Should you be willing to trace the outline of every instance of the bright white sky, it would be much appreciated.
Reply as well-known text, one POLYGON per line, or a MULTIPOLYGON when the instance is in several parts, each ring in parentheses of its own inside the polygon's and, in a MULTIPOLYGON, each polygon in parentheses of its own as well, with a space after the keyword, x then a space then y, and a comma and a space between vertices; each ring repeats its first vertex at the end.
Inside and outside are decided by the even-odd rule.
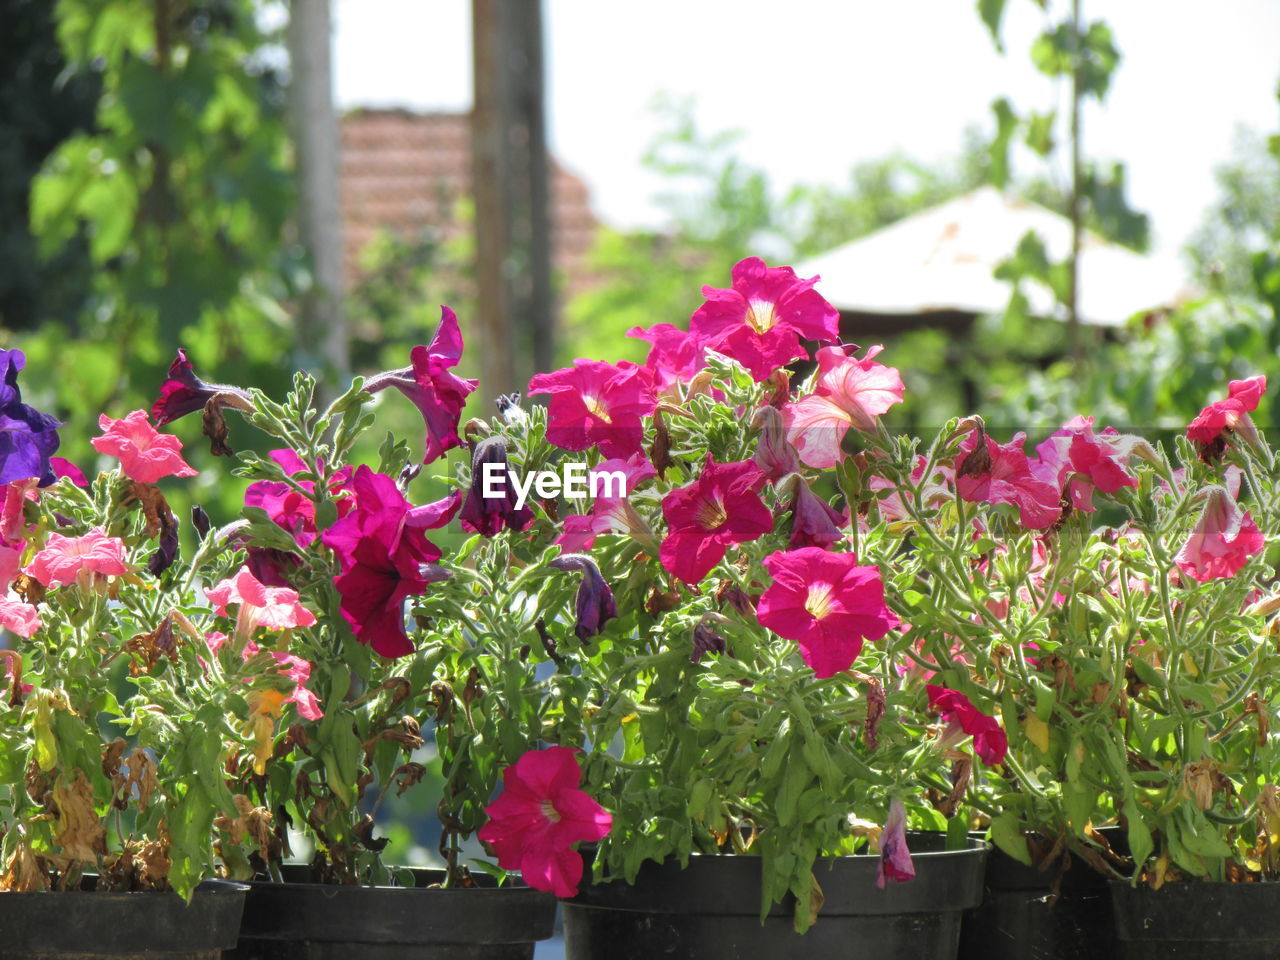
MULTIPOLYGON (((1044 109, 1054 102, 1055 88, 1030 65, 1027 49, 1044 22, 1032 0, 1007 0, 1004 58, 996 53, 971 0, 652 0, 639 5, 607 0, 545 0, 550 136, 553 154, 588 182, 598 216, 617 226, 660 223, 651 199, 658 186, 639 165, 658 125, 649 106, 660 92, 693 97, 703 130, 742 129, 744 158, 766 170, 777 188, 800 182, 843 182, 852 164, 900 149, 926 162, 957 155, 966 125, 991 126, 990 102, 1005 94, 1021 109, 1044 109)), ((1105 105, 1085 113, 1085 154, 1128 163, 1131 202, 1152 216, 1158 249, 1181 246, 1216 195, 1212 169, 1228 157, 1237 123, 1268 134, 1280 129, 1275 91, 1280 75, 1280 2, 1275 0, 1085 0, 1085 15, 1107 20, 1124 57, 1105 105)), ((470 0, 335 0, 335 95, 340 106, 402 106, 421 109, 466 109, 471 101, 470 0)))

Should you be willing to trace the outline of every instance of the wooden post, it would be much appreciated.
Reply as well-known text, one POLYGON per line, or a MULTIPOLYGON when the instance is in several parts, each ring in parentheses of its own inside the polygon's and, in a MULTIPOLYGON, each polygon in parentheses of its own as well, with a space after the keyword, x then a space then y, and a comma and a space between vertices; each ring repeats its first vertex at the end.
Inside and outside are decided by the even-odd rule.
POLYGON ((286 40, 290 56, 289 119, 297 156, 298 224, 301 241, 310 253, 314 286, 302 305, 298 323, 298 350, 300 366, 318 375, 322 395, 332 396, 349 373, 349 354, 343 301, 342 226, 339 198, 339 131, 332 93, 330 0, 292 0, 286 40))
POLYGON ((545 126, 541 0, 472 0, 474 63, 474 105, 472 119, 472 186, 475 204, 477 312, 482 354, 482 387, 487 401, 513 391, 524 391, 531 373, 549 369, 554 356, 554 326, 551 278, 549 171, 545 126))

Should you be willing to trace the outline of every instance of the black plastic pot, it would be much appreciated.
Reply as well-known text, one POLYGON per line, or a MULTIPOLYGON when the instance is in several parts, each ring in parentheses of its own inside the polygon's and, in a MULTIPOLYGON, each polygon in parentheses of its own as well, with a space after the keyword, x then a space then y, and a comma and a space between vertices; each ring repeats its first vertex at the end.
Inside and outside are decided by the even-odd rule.
POLYGON ((1132 887, 1126 882, 1113 881, 1110 886, 1120 950, 1115 954, 1124 960, 1177 958, 1181 960, 1276 960, 1280 955, 1280 883, 1216 883, 1191 881, 1170 883, 1155 891, 1144 885, 1132 887))
POLYGON ((1108 880, 1077 857, 1060 878, 1058 899, 1051 903, 1051 888, 1056 875, 1052 871, 1042 872, 1023 864, 998 849, 993 849, 986 862, 985 894, 982 904, 964 915, 959 952, 959 960, 1076 960, 1080 958, 1111 958, 1117 950, 1108 880))
POLYGON ((814 872, 826 898, 815 925, 804 936, 793 932, 793 901, 776 904, 761 924, 761 860, 748 856, 694 856, 684 871, 676 863, 644 865, 632 886, 618 882, 583 886, 578 897, 563 904, 567 958, 571 960, 649 960, 661 957, 703 960, 770 960, 774 958, 908 960, 950 960, 956 953, 962 911, 980 903, 987 844, 971 839, 967 849, 946 852, 941 835, 915 835, 909 841, 917 876, 912 881, 875 887, 877 856, 852 856, 820 862, 814 872))
POLYGON ((553 895, 510 883, 498 888, 488 877, 476 877, 478 887, 469 889, 430 888, 444 878, 441 871, 414 870, 416 887, 379 887, 341 886, 294 882, 255 882, 249 886, 239 944, 226 960, 408 960, 411 956, 438 960, 530 960, 536 941, 551 937, 556 904, 553 895))
POLYGON ((94 878, 89 878, 81 891, 0 893, 0 960, 217 960, 236 943, 247 886, 218 880, 205 881, 196 890, 189 904, 173 893, 93 891, 94 878))

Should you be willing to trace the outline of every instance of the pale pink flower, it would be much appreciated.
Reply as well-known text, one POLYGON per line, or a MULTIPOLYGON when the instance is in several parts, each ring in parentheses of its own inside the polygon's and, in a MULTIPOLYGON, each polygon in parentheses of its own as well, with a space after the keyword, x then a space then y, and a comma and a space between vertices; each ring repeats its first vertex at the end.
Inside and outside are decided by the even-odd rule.
POLYGON ((124 543, 119 538, 107 536, 103 528, 99 526, 80 537, 67 537, 57 533, 51 533, 43 548, 35 556, 24 572, 48 587, 61 586, 76 582, 87 588, 99 577, 124 575, 128 572, 124 543))
POLYGON ((90 441, 98 452, 117 457, 121 462, 122 472, 131 479, 143 483, 153 483, 165 476, 191 477, 198 473, 181 457, 182 442, 175 436, 159 433, 150 423, 145 410, 134 410, 123 419, 115 420, 103 413, 99 418, 99 425, 105 434, 90 441))
POLYGON ((37 609, 34 605, 14 599, 0 597, 0 626, 17 635, 29 639, 42 625, 37 609))
POLYGON ((246 642, 256 627, 277 631, 314 625, 316 621, 315 615, 299 602, 299 592, 286 587, 266 587, 246 568, 242 568, 233 578, 229 578, 204 591, 213 604, 215 615, 229 617, 229 604, 238 604, 236 619, 236 636, 238 641, 246 642))

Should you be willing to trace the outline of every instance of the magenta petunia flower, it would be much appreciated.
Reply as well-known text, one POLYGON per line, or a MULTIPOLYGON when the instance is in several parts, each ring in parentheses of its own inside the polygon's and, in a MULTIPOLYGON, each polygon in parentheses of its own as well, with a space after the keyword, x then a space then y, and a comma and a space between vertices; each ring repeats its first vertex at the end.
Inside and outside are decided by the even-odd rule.
POLYGON ((604 461, 588 472, 588 491, 593 482, 599 494, 593 502, 590 515, 567 515, 561 522, 562 533, 555 541, 565 552, 573 553, 591 549, 598 534, 621 534, 630 536, 647 549, 656 550, 656 540, 652 531, 630 502, 629 497, 642 482, 656 476, 656 470, 644 454, 636 454, 625 460, 616 458, 604 461))
POLYGON ((1221 454, 1231 433, 1240 432, 1250 436, 1257 432, 1248 414, 1256 409, 1260 400, 1266 389, 1266 379, 1264 375, 1243 380, 1231 381, 1228 386, 1228 398, 1207 405, 1188 426, 1186 436, 1196 444, 1204 458, 1213 459, 1221 454))
POLYGON ((143 483, 153 483, 165 476, 191 477, 197 473, 181 456, 182 443, 177 437, 157 432, 151 425, 146 411, 136 410, 116 421, 105 414, 99 416, 99 425, 104 434, 91 440, 92 446, 101 453, 117 457, 121 462, 122 472, 131 479, 143 483))
POLYGON ((42 625, 38 610, 34 605, 18 600, 0 596, 0 627, 24 638, 30 638, 42 625))
POLYGON ((797 643, 803 658, 820 680, 849 668, 861 652, 864 640, 878 640, 903 624, 885 604, 883 583, 877 566, 860 566, 852 553, 834 553, 816 546, 796 550, 776 551, 762 561, 775 582, 762 595, 756 610, 760 624, 797 643))
POLYGON ((1007 445, 1000 445, 979 429, 975 429, 960 444, 955 477, 957 493, 966 501, 1017 505, 1021 524, 1030 529, 1046 529, 1056 522, 1061 512, 1061 494, 1056 484, 1037 478, 1032 469, 1032 463, 1023 450, 1025 434, 1018 432, 1007 445))
POLYGON ((878 417, 903 399, 904 386, 898 370, 873 361, 884 347, 877 345, 868 349, 861 359, 848 353, 857 347, 834 346, 822 349, 817 352, 818 370, 814 393, 784 406, 782 411, 788 439, 804 463, 815 468, 833 467, 842 457, 841 444, 850 427, 865 432, 875 432, 878 417))
POLYGON ((340 610, 357 639, 385 658, 393 658, 413 653, 413 646, 406 633, 404 621, 405 600, 425 593, 429 584, 449 577, 447 571, 435 565, 442 553, 423 533, 429 523, 444 524, 453 514, 446 506, 416 513, 391 478, 362 465, 356 470, 350 486, 355 496, 355 508, 322 534, 322 541, 334 551, 342 571, 333 581, 341 597, 340 610))
POLYGON ((888 815, 881 833, 879 848, 880 859, 877 868, 876 886, 882 890, 886 885, 886 881, 903 882, 913 879, 916 873, 907 844, 905 831, 906 823, 906 814, 904 805, 900 798, 894 797, 891 801, 888 815))
POLYGON ((451 371, 460 362, 464 346, 456 314, 448 307, 442 305, 440 324, 431 344, 414 346, 410 353, 411 366, 374 376, 365 383, 364 389, 373 394, 389 387, 395 387, 416 405, 423 416, 426 428, 424 456, 423 463, 430 463, 461 443, 457 430, 467 398, 477 387, 479 381, 459 377, 451 371))
POLYGON ((60 479, 64 478, 68 480, 74 485, 81 488, 86 488, 90 485, 88 480, 78 466, 67 459, 57 456, 52 456, 49 461, 55 476, 60 479))
POLYGON ((123 541, 118 538, 108 536, 100 525, 79 537, 68 537, 55 533, 50 534, 44 546, 34 557, 24 572, 48 587, 60 586, 79 581, 83 586, 91 585, 98 576, 120 576, 128 572, 123 541))
POLYGON ((671 324, 659 323, 648 328, 634 327, 627 331, 626 336, 644 340, 652 344, 644 365, 653 371, 655 386, 659 393, 665 392, 674 385, 688 383, 705 365, 705 346, 700 338, 671 324))
POLYGON ((228 605, 237 604, 236 635, 238 643, 247 643, 254 630, 259 627, 269 630, 277 631, 315 625, 315 614, 301 604, 298 592, 288 587, 269 587, 260 582, 247 567, 241 569, 234 577, 222 580, 212 588, 206 588, 205 593, 213 605, 216 616, 229 617, 228 605))
POLYGON ((574 749, 557 746, 527 752, 503 772, 503 793, 484 809, 490 820, 478 831, 478 839, 492 847, 503 870, 519 870, 528 886, 553 893, 559 897, 575 896, 583 873, 583 860, 573 847, 576 843, 602 840, 612 826, 612 816, 580 788, 581 772, 574 749))
POLYGON ((927 683, 926 687, 930 708, 938 712, 948 727, 943 736, 944 743, 954 743, 966 736, 973 736, 974 751, 985 764, 994 765, 1002 763, 1008 748, 1007 736, 996 719, 979 711, 964 694, 927 683))
POLYGON ((654 375, 650 369, 625 361, 615 365, 599 361, 576 359, 573 367, 536 375, 530 380, 528 394, 551 394, 546 435, 548 442, 567 450, 582 451, 597 446, 605 457, 626 458, 642 451, 644 434, 642 418, 653 413, 656 407, 654 375))
POLYGON ((231 394, 248 403, 252 402, 251 393, 233 385, 207 383, 197 377, 184 349, 179 349, 169 368, 166 381, 162 384, 159 395, 150 412, 157 425, 161 426, 204 408, 210 399, 220 394, 231 394))
POLYGON ((761 258, 749 257, 733 266, 731 290, 704 286, 702 292, 707 301, 691 316, 690 333, 706 347, 736 360, 749 370, 757 382, 768 379, 773 372, 805 354, 801 339, 830 343, 839 336, 839 313, 813 287, 819 278, 798 279, 790 266, 769 268, 761 258))
POLYGON ((1248 510, 1243 512, 1235 499, 1239 489, 1240 475, 1238 468, 1226 478, 1227 486, 1209 486, 1207 503, 1193 530, 1175 558, 1178 569, 1198 581, 1231 578, 1254 556, 1265 548, 1265 538, 1248 510))
POLYGON ((688 584, 697 584, 725 555, 730 545, 754 540, 771 531, 774 523, 772 515, 758 495, 766 476, 754 462, 746 461, 718 464, 709 455, 702 471, 694 482, 667 494, 661 503, 669 533, 660 546, 660 561, 668 571, 688 584))
POLYGON ((1040 460, 1031 462, 1032 473, 1040 479, 1053 484, 1069 496, 1073 508, 1085 512, 1094 512, 1092 494, 1095 489, 1107 494, 1114 493, 1123 487, 1137 487, 1138 479, 1126 469, 1130 453, 1138 438, 1120 434, 1109 426, 1100 433, 1094 434, 1092 417, 1077 416, 1035 448, 1040 460))

